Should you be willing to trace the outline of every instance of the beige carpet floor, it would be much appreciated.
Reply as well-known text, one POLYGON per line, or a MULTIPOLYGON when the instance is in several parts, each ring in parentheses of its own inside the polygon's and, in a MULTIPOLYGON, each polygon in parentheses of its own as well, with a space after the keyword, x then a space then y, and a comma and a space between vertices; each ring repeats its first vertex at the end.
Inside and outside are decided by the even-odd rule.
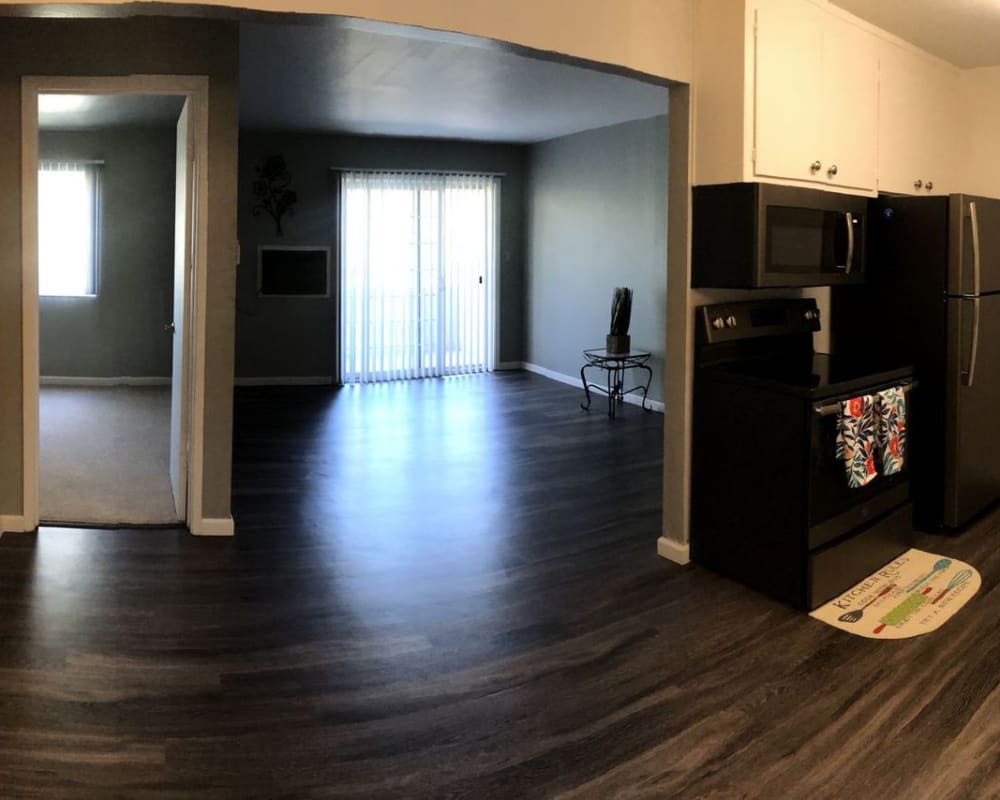
POLYGON ((117 524, 159 524, 177 521, 169 478, 169 435, 170 387, 120 387, 96 388, 42 386, 40 394, 40 518, 47 522, 117 524))

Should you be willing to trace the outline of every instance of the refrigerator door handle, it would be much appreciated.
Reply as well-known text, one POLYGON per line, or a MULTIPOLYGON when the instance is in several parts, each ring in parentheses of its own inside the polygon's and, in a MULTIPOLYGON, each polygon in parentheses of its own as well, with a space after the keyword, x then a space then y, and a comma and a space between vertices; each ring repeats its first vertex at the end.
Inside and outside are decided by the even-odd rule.
POLYGON ((977 297, 981 292, 981 254, 980 249, 981 243, 977 207, 975 200, 969 203, 969 209, 972 232, 973 266, 973 289, 972 294, 977 297))
POLYGON ((846 212, 845 216, 847 228, 847 252, 845 274, 850 275, 852 270, 854 254, 854 246, 855 248, 854 237, 853 218, 851 212, 846 212))
POLYGON ((979 296, 970 298, 963 298, 973 303, 973 318, 972 335, 969 356, 969 366, 965 376, 965 386, 970 387, 974 384, 975 375, 978 353, 980 330, 981 305, 981 300, 979 296))

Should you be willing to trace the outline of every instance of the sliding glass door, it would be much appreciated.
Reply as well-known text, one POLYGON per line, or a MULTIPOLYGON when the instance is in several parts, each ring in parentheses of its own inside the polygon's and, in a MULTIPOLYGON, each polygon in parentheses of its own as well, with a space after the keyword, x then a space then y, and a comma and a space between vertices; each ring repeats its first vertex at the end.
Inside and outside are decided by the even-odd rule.
POLYGON ((495 368, 496 278, 499 179, 493 176, 378 172, 345 172, 341 180, 341 223, 340 376, 343 383, 369 382, 481 372, 495 368))

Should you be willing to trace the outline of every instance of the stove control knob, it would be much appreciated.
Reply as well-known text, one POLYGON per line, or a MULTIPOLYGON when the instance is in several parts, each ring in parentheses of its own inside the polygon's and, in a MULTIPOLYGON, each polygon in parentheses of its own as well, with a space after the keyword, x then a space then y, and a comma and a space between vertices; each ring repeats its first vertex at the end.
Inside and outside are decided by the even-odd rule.
POLYGON ((714 329, 720 330, 726 327, 726 322, 722 316, 716 316, 712 321, 712 325, 714 329))
POLYGON ((725 323, 728 328, 735 328, 737 324, 737 321, 734 315, 730 315, 726 318, 725 323))

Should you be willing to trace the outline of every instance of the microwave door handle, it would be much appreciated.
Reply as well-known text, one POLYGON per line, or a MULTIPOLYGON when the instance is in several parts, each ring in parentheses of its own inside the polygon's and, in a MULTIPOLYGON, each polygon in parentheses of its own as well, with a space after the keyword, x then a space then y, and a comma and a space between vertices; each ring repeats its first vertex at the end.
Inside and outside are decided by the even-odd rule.
POLYGON ((845 271, 845 275, 850 275, 852 270, 855 244, 854 235, 853 221, 851 212, 846 212, 845 217, 847 229, 847 257, 845 271))

